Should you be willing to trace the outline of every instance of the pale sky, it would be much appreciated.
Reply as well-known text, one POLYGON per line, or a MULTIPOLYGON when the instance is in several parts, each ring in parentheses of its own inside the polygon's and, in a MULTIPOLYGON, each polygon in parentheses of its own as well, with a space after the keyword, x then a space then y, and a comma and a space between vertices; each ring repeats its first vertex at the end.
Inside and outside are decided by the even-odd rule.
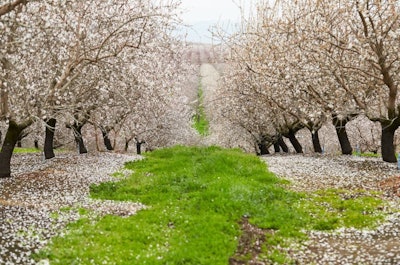
POLYGON ((187 12, 183 14, 183 18, 185 22, 190 23, 202 21, 219 20, 239 20, 240 16, 240 12, 238 6, 234 3, 239 3, 242 1, 234 0, 182 0, 182 8, 187 12))
POLYGON ((187 40, 197 42, 211 42, 211 35, 208 30, 212 25, 219 24, 225 26, 229 25, 231 27, 240 20, 240 11, 238 4, 244 3, 244 0, 181 0, 182 2, 183 15, 182 16, 184 23, 192 26, 192 30, 188 31, 187 40))

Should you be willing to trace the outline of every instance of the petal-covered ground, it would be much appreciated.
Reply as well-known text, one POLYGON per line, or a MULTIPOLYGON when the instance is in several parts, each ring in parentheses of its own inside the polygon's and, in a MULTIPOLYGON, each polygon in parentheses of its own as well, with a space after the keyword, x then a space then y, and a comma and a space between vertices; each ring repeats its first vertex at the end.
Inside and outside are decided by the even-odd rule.
POLYGON ((339 229, 333 232, 308 232, 309 240, 296 250, 292 249, 289 252, 290 256, 300 264, 400 264, 400 242, 397 238, 400 234, 400 213, 396 212, 400 204, 399 200, 400 172, 395 164, 386 163, 376 158, 368 158, 349 156, 315 156, 293 155, 276 155, 263 157, 272 172, 291 181, 290 188, 299 191, 311 192, 323 189, 365 190, 369 192, 382 192, 382 196, 389 201, 392 210, 384 223, 374 230, 339 229))
MULTIPOLYGON (((79 218, 79 208, 93 210, 95 214, 115 214, 125 216, 133 214, 144 206, 133 203, 91 200, 88 196, 90 184, 118 180, 110 175, 118 171, 119 178, 129 173, 121 170, 124 163, 140 158, 135 156, 111 153, 101 153, 81 155, 66 153, 46 162, 40 154, 22 154, 13 156, 13 178, 0 179, 0 264, 35 264, 29 255, 47 244, 51 237, 61 233, 66 224, 79 218)), ((397 165, 384 163, 380 159, 344 156, 274 155, 263 157, 271 171, 291 181, 289 188, 299 191, 313 192, 318 190, 330 188, 372 191, 381 191, 384 198, 390 202, 392 210, 398 208, 399 204, 400 171, 397 170, 397 165)), ((302 245, 288 251, 289 255, 300 264, 400 264, 400 243, 398 239, 400 232, 400 214, 395 212, 388 216, 386 222, 374 230, 339 229, 333 232, 309 232, 309 240, 302 245)))
POLYGON ((144 206, 135 203, 89 200, 89 185, 96 183, 118 180, 110 175, 118 171, 121 178, 126 172, 120 170, 126 162, 140 158, 135 156, 111 153, 102 153, 79 155, 67 153, 58 155, 53 159, 45 161, 41 154, 17 154, 13 157, 12 164, 13 177, 5 179, 0 179, 0 264, 32 264, 36 263, 30 258, 31 253, 46 245, 49 239, 62 231, 66 224, 79 218, 79 209, 93 210, 95 214, 115 214, 125 216, 133 214, 144 206))

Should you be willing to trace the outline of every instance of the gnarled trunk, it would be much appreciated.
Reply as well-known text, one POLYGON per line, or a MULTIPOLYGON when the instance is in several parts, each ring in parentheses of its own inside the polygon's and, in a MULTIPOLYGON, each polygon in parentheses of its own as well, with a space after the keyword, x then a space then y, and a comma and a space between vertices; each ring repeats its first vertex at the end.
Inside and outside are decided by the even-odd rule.
POLYGON ((297 153, 303 153, 302 147, 300 143, 297 139, 295 135, 295 132, 291 130, 290 130, 288 134, 287 133, 287 137, 288 137, 296 152, 297 153))
POLYGON ((314 152, 318 153, 322 153, 322 148, 320 143, 319 134, 319 130, 314 130, 316 131, 311 131, 312 138, 312 142, 314 150, 314 152))
POLYGON ((268 145, 264 142, 262 142, 258 144, 259 149, 260 153, 260 155, 265 155, 270 154, 269 150, 268 149, 268 145))
POLYGON ((44 153, 45 159, 50 159, 54 157, 55 157, 54 148, 54 136, 56 123, 56 119, 52 118, 46 120, 45 138, 44 147, 44 153))
POLYGON ((108 151, 112 151, 114 149, 111 143, 111 141, 108 136, 109 132, 109 130, 108 130, 102 126, 100 126, 100 129, 102 133, 104 144, 106 148, 108 151))
POLYGON ((7 130, 0 154, 0 178, 10 177, 11 175, 11 160, 14 148, 22 132, 27 126, 23 126, 19 125, 13 121, 9 121, 9 126, 7 130))
POLYGON ((84 144, 83 138, 82 135, 82 127, 85 125, 80 123, 79 124, 75 122, 72 126, 72 127, 74 134, 75 142, 77 143, 78 149, 79 154, 83 154, 88 152, 84 144))
POLYGON ((125 144, 124 151, 127 152, 129 147, 129 141, 125 141, 125 144))
POLYGON ((336 116, 333 116, 332 122, 335 127, 335 128, 343 155, 351 155, 353 150, 349 141, 346 129, 346 125, 348 121, 348 119, 340 119, 336 116))
POLYGON ((141 153, 141 148, 142 142, 137 142, 136 144, 137 154, 140 155, 141 153))
POLYGON ((393 142, 394 142, 394 138, 395 132, 398 127, 396 124, 387 124, 387 122, 381 122, 382 130, 381 142, 382 156, 383 161, 389 162, 392 163, 396 163, 397 159, 395 153, 395 148, 393 142))
POLYGON ((278 142, 276 142, 272 145, 274 146, 274 151, 275 153, 279 153, 280 151, 280 146, 278 142))
POLYGON ((289 152, 289 148, 288 147, 281 136, 280 138, 279 136, 278 143, 283 152, 287 153, 289 152))

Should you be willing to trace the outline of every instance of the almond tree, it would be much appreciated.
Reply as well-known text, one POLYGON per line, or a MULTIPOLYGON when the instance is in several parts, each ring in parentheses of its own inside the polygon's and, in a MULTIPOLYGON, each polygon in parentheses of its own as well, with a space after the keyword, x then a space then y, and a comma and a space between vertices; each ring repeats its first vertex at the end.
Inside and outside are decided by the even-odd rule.
MULTIPOLYGON (((325 1, 307 1, 313 8, 307 16, 315 23, 302 23, 311 27, 307 30, 314 45, 308 51, 317 54, 315 61, 319 63, 320 69, 326 73, 324 80, 328 83, 335 84, 328 90, 330 94, 339 92, 350 100, 352 105, 357 106, 350 109, 344 110, 342 116, 347 117, 363 112, 368 118, 381 124, 382 130, 381 144, 383 161, 396 162, 395 151, 393 140, 394 134, 399 125, 399 106, 397 89, 399 66, 398 52, 399 30, 399 4, 395 1, 369 1, 365 0, 336 3, 325 1)), ((338 103, 341 101, 328 101, 338 103)), ((339 104, 334 104, 337 109, 339 104)))
POLYGON ((397 46, 399 35, 398 4, 394 1, 359 1, 339 2, 310 0, 296 1, 287 1, 281 0, 271 6, 266 2, 262 2, 256 7, 255 17, 245 20, 236 42, 226 43, 235 48, 240 47, 238 54, 241 58, 241 66, 246 68, 255 75, 262 76, 264 80, 258 80, 258 87, 262 86, 265 95, 283 110, 297 117, 306 126, 310 118, 317 117, 331 119, 336 127, 343 153, 351 153, 352 149, 347 137, 345 129, 346 123, 361 113, 365 114, 373 121, 379 121, 382 126, 382 155, 384 161, 395 162, 393 139, 394 133, 399 126, 398 119, 397 87, 399 67, 397 46))
MULTIPOLYGON (((151 1, 123 0, 110 2, 100 1, 49 1, 31 1, 23 8, 16 8, 13 12, 9 12, 1 17, 1 30, 6 33, 0 37, 2 55, 1 62, 1 119, 6 120, 9 126, 0 157, 1 162, 0 176, 5 177, 10 175, 10 162, 12 151, 15 145, 15 140, 24 128, 28 127, 35 120, 53 121, 58 117, 83 117, 95 107, 76 100, 75 96, 80 94, 82 79, 93 80, 88 82, 91 86, 86 89, 100 89, 99 82, 91 75, 93 67, 101 68, 112 62, 111 58, 117 57, 127 50, 133 51, 138 50, 150 31, 150 38, 161 24, 163 30, 173 19, 173 11, 176 7, 175 3, 171 2, 167 5, 154 5, 151 1)), ((53 122, 49 127, 54 128, 53 122)))
POLYGON ((400 68, 399 53, 399 42, 400 38, 399 23, 399 4, 395 1, 357 1, 347 4, 343 17, 348 33, 346 41, 336 48, 352 57, 358 56, 357 60, 350 64, 343 63, 341 68, 349 68, 357 78, 356 82, 357 86, 356 91, 357 103, 365 112, 368 117, 373 121, 377 121, 381 124, 382 130, 381 144, 383 160, 389 162, 396 162, 395 150, 393 142, 395 132, 400 125, 400 108, 398 92, 399 72, 400 68))

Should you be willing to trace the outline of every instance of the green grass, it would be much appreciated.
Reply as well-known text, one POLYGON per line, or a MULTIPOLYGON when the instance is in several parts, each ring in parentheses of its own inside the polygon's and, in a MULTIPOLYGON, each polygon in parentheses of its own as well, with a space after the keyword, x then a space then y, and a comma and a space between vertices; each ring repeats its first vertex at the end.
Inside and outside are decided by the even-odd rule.
POLYGON ((203 104, 203 91, 200 86, 198 93, 198 105, 196 109, 196 113, 193 118, 193 126, 197 131, 200 135, 204 136, 208 135, 209 131, 209 123, 206 115, 205 112, 203 104))
POLYGON ((275 230, 275 233, 268 234, 263 256, 277 263, 285 264, 290 262, 284 253, 278 252, 274 245, 285 245, 288 240, 300 240, 305 238, 302 230, 311 228, 323 230, 333 229, 342 225, 360 227, 369 226, 379 219, 373 209, 381 204, 378 199, 361 194, 348 197, 346 191, 324 191, 314 195, 305 195, 286 190, 281 186, 283 182, 267 170, 266 165, 255 156, 246 154, 238 150, 228 150, 216 147, 186 147, 179 146, 144 154, 146 159, 126 164, 126 168, 131 169, 134 174, 118 183, 105 183, 91 187, 91 194, 93 198, 141 202, 149 207, 128 218, 124 218, 110 215, 94 221, 88 218, 84 218, 68 227, 69 232, 67 236, 54 238, 50 246, 37 255, 37 258, 49 258, 52 264, 101 264, 106 261, 110 264, 228 264, 228 259, 235 253, 241 232, 239 222, 243 216, 248 216, 250 222, 258 227, 275 230))
POLYGON ((319 217, 312 223, 312 228, 316 230, 333 230, 341 227, 368 228, 374 228, 378 223, 384 219, 384 215, 379 209, 383 202, 380 198, 380 194, 369 194, 364 191, 351 191, 332 189, 319 191, 309 196, 301 202, 301 207, 308 210, 311 215, 319 217))
POLYGON ((19 153, 33 153, 42 152, 42 150, 41 149, 33 148, 25 148, 15 147, 13 152, 18 154, 19 153))
MULTIPOLYGON (((378 153, 368 152, 363 153, 359 153, 355 151, 353 151, 353 156, 369 157, 380 158, 381 156, 382 155, 378 153)), ((397 157, 397 154, 396 155, 397 157)))

